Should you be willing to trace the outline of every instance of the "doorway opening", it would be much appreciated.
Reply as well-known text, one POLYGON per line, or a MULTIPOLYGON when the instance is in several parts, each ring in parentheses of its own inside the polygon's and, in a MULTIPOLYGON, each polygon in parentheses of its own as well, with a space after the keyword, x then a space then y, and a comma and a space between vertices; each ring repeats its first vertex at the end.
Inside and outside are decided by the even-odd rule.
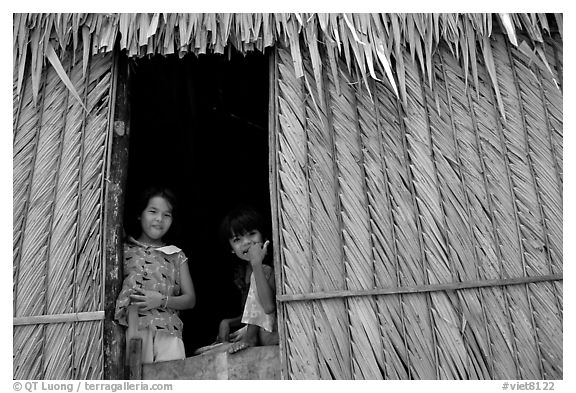
POLYGON ((214 343, 217 336, 219 323, 222 319, 238 316, 242 313, 240 294, 233 282, 234 261, 230 252, 219 243, 218 228, 223 217, 231 208, 241 203, 253 206, 262 212, 266 218, 270 217, 268 170, 268 114, 269 84, 268 57, 260 53, 241 54, 233 52, 229 55, 158 56, 132 61, 130 72, 130 86, 131 120, 129 157, 124 220, 126 233, 137 235, 140 228, 134 228, 135 218, 139 212, 134 211, 135 202, 143 189, 151 185, 162 185, 173 189, 179 202, 170 242, 181 248, 186 254, 198 301, 194 309, 179 312, 184 324, 183 336, 187 357, 192 356, 195 349, 214 343))

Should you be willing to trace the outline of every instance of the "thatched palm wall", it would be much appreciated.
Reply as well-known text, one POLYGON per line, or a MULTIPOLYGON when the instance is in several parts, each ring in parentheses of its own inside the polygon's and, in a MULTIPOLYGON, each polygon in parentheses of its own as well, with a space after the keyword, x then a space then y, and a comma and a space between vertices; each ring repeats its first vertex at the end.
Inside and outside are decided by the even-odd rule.
POLYGON ((562 31, 562 14, 278 14, 14 14, 13 262, 14 270, 14 379, 103 377, 103 209, 114 77, 111 51, 117 41, 125 56, 223 52, 232 46, 243 52, 278 46, 271 115, 272 193, 275 221, 281 343, 285 378, 562 378, 562 40, 557 34, 551 39, 552 24, 562 31), (493 19, 507 35, 492 35, 493 19))
POLYGON ((92 56, 84 75, 81 52, 74 59, 71 52, 60 60, 87 109, 83 110, 79 102, 73 98, 53 67, 46 65, 39 81, 39 95, 36 105, 33 101, 30 77, 25 78, 21 96, 16 94, 16 71, 14 77, 13 191, 14 205, 13 219, 14 313, 13 369, 15 379, 102 379, 103 261, 102 245, 104 172, 108 148, 109 113, 112 85, 112 54, 92 56))
MULTIPOLYGON (((486 66, 478 62, 478 89, 445 45, 433 56, 433 90, 409 55, 405 54, 407 106, 403 109, 388 83, 370 82, 372 100, 361 80, 350 75, 344 62, 340 60, 336 76, 326 66, 318 79, 307 53, 303 54, 304 78, 297 78, 289 49, 278 50, 276 135, 275 147, 280 265, 279 277, 285 372, 286 378, 405 379, 562 379, 562 156, 562 93, 550 76, 540 71, 500 34, 490 41, 505 118, 501 117, 486 66)), ((545 46, 557 81, 562 81, 561 44, 550 39, 545 46)))

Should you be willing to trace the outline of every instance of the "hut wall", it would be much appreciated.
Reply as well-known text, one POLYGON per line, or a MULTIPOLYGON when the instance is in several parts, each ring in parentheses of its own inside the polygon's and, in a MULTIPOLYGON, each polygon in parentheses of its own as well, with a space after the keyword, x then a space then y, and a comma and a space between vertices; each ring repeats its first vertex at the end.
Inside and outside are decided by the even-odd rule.
POLYGON ((38 102, 33 103, 31 77, 25 80, 19 96, 14 88, 13 160, 13 303, 14 307, 13 356, 13 374, 15 379, 101 379, 103 371, 102 333, 104 313, 103 270, 103 203, 112 86, 112 54, 93 55, 84 74, 81 48, 74 58, 71 53, 62 60, 62 65, 87 109, 83 109, 62 81, 53 67, 47 64, 41 72, 38 102))
MULTIPOLYGON (((407 104, 403 109, 387 82, 364 81, 355 79, 341 60, 334 76, 326 63, 318 76, 314 74, 310 57, 303 53, 304 77, 297 79, 289 49, 278 48, 276 66, 276 111, 273 162, 276 190, 273 196, 278 237, 279 314, 284 378, 297 379, 562 379, 562 46, 561 39, 548 39, 544 46, 555 77, 535 66, 501 34, 491 40, 498 86, 506 118, 501 116, 487 67, 479 60, 477 84, 446 46, 439 48, 434 58, 432 87, 408 53, 405 57, 407 104)), ((385 75, 377 70, 377 78, 386 81, 385 75)))

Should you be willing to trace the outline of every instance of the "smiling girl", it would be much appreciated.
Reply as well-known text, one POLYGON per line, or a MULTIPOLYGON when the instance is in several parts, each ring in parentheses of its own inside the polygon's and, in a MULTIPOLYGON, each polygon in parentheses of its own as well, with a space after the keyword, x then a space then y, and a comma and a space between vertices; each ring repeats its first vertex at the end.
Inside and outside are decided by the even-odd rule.
POLYGON ((269 242, 266 238, 265 226, 261 215, 254 209, 247 207, 241 207, 232 211, 224 218, 220 228, 220 235, 222 239, 230 248, 232 253, 243 262, 240 276, 237 284, 243 293, 244 309, 242 316, 221 320, 218 337, 221 342, 233 342, 228 351, 232 353, 251 346, 262 345, 274 345, 278 343, 278 335, 276 318, 275 283, 273 268, 264 263, 268 256, 269 242), (239 327, 242 323, 247 326, 230 334, 232 329, 239 327))
POLYGON ((195 291, 190 275, 186 255, 177 247, 165 244, 163 239, 172 226, 175 204, 175 198, 169 189, 151 188, 143 193, 140 202, 138 219, 141 231, 138 238, 129 237, 124 246, 124 280, 122 290, 117 300, 115 317, 121 324, 129 327, 127 331, 127 343, 134 337, 142 337, 142 363, 150 363, 186 358, 182 338, 183 324, 178 315, 178 310, 189 309, 195 306, 195 291))

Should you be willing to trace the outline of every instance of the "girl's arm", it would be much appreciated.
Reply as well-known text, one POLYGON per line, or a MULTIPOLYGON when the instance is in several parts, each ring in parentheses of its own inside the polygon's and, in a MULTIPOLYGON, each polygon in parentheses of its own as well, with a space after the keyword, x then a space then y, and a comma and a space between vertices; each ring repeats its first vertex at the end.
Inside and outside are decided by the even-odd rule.
POLYGON ((220 322, 218 336, 217 340, 221 342, 226 342, 230 341, 230 335, 231 331, 243 325, 241 321, 242 315, 234 318, 230 318, 224 319, 220 322))
POLYGON ((187 262, 182 262, 180 269, 181 293, 179 296, 169 296, 166 303, 167 307, 179 310, 190 309, 195 306, 196 299, 194 287, 190 274, 187 262))
POLYGON ((253 265, 253 272, 257 289, 259 301, 264 310, 266 314, 270 314, 274 312, 276 308, 275 299, 275 282, 273 273, 268 280, 266 279, 263 268, 263 266, 261 263, 258 265, 253 265))
POLYGON ((275 282, 273 274, 267 279, 264 273, 262 262, 266 254, 269 241, 266 241, 260 249, 260 244, 254 244, 249 251, 251 257, 250 260, 252 267, 254 278, 256 283, 259 301, 266 314, 274 313, 276 308, 275 299, 275 282))
POLYGON ((242 316, 241 314, 240 316, 239 316, 232 318, 225 319, 225 321, 227 321, 231 328, 235 328, 240 327, 244 324, 241 322, 242 316))
POLYGON ((167 298, 157 291, 151 290, 136 289, 131 297, 133 300, 132 304, 136 305, 144 311, 157 308, 171 308, 179 310, 194 308, 196 299, 194 288, 189 271, 187 263, 183 262, 180 267, 181 287, 181 295, 177 296, 168 296, 167 298))

